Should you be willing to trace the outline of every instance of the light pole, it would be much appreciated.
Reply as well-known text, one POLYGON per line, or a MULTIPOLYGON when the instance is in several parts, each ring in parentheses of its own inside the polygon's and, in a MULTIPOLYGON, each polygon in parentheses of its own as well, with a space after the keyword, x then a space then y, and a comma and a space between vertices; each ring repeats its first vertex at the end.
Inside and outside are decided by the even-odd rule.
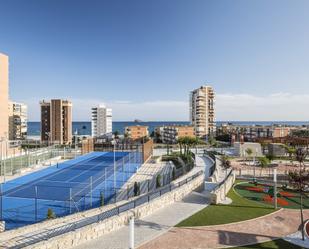
POLYGON ((276 210, 277 208, 277 169, 274 169, 274 177, 273 175, 274 179, 273 179, 274 181, 274 206, 276 210))
POLYGON ((116 190, 116 157, 115 153, 116 141, 114 137, 113 138, 112 142, 113 146, 114 160, 114 193, 116 190))

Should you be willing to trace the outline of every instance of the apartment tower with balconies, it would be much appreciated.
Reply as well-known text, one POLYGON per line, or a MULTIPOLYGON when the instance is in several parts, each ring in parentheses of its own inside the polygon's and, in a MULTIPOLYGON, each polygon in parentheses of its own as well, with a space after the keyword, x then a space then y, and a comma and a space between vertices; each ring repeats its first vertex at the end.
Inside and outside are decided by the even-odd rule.
POLYGON ((190 92, 190 118, 191 124, 194 128, 195 136, 206 139, 210 136, 214 135, 216 127, 215 120, 215 111, 214 104, 215 96, 213 88, 210 86, 201 86, 201 87, 190 92))
POLYGON ((22 140, 26 139, 27 135, 27 105, 26 105, 22 103, 13 102, 9 102, 9 139, 12 140, 22 140))
POLYGON ((9 57, 1 53, 0 54, 0 140, 9 138, 9 87, 9 57))
POLYGON ((64 144, 70 144, 72 141, 72 104, 69 100, 53 99, 50 101, 44 101, 44 100, 40 102, 41 110, 41 140, 44 142, 64 144))
POLYGON ((110 133, 112 133, 112 109, 108 108, 103 104, 99 105, 99 106, 92 108, 92 120, 91 124, 92 132, 92 136, 95 137, 101 136, 110 133))

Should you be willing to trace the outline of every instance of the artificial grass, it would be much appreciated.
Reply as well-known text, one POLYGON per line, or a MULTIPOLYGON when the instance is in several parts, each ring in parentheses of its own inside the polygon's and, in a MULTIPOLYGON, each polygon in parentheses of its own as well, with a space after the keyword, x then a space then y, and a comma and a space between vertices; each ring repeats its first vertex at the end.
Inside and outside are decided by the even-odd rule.
MULTIPOLYGON (((266 204, 267 205, 273 205, 274 199, 269 194, 267 191, 273 187, 263 184, 258 184, 256 185, 252 183, 242 183, 235 186, 235 191, 243 197, 248 199, 251 200, 266 204)), ((284 190, 280 188, 278 188, 278 193, 282 193, 282 195, 278 197, 278 202, 277 202, 279 207, 294 209, 299 209, 300 207, 299 193, 297 191, 291 190, 284 190)), ((308 209, 309 207, 309 198, 305 195, 303 199, 303 208, 308 209)))
POLYGON ((232 199, 232 203, 228 205, 224 205, 220 204, 216 205, 211 205, 205 208, 188 218, 176 225, 178 227, 203 226, 212 225, 226 224, 236 222, 243 221, 255 218, 269 214, 275 211, 275 209, 269 206, 253 201, 251 201, 238 195, 234 190, 233 187, 229 192, 227 196, 232 199))
POLYGON ((250 245, 247 246, 233 247, 230 249, 302 249, 304 248, 290 243, 282 239, 276 239, 278 240, 273 240, 271 241, 258 244, 250 245))

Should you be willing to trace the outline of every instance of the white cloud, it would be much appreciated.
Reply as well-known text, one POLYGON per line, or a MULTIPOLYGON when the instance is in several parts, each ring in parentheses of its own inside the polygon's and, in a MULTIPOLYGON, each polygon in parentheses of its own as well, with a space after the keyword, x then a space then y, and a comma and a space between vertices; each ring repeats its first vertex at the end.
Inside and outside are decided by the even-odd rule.
MULTIPOLYGON (((216 120, 244 120, 257 121, 280 120, 309 120, 309 94, 273 93, 265 96, 261 96, 249 94, 217 94, 216 99, 216 120)), ((91 111, 91 107, 103 102, 113 109, 113 114, 114 120, 120 120, 127 121, 137 119, 153 121, 156 120, 160 121, 165 120, 169 121, 188 120, 189 114, 189 105, 188 101, 174 101, 164 100, 137 102, 125 100, 107 101, 99 99, 77 99, 71 98, 73 105, 73 119, 79 121, 90 120, 91 111)), ((39 120, 39 100, 28 99, 23 101, 28 104, 29 116, 29 120, 39 120)))

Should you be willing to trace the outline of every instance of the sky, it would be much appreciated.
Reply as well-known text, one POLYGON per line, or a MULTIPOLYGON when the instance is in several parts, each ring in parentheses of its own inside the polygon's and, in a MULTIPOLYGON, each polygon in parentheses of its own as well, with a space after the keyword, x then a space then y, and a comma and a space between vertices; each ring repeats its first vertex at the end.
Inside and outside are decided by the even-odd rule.
POLYGON ((107 0, 0 0, 0 51, 10 56, 10 99, 28 104, 29 121, 38 121, 40 116, 39 109, 39 101, 43 99, 58 98, 70 99, 73 103, 73 119, 77 121, 86 121, 91 119, 91 107, 103 102, 113 108, 113 118, 117 121, 127 121, 137 119, 152 121, 160 120, 186 121, 189 117, 189 92, 202 85, 212 85, 216 93, 216 120, 240 120, 260 121, 277 120, 309 120, 309 0, 154 0, 107 0))

